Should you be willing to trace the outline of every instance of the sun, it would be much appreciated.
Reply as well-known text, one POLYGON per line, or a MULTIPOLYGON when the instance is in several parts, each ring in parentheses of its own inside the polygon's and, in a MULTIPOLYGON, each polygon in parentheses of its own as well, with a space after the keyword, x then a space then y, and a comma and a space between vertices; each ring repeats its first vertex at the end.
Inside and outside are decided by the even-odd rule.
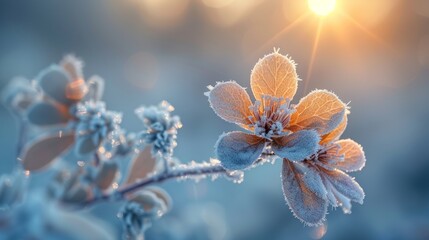
POLYGON ((320 16, 325 16, 334 11, 336 4, 336 0, 308 0, 308 4, 310 9, 316 14, 320 16))

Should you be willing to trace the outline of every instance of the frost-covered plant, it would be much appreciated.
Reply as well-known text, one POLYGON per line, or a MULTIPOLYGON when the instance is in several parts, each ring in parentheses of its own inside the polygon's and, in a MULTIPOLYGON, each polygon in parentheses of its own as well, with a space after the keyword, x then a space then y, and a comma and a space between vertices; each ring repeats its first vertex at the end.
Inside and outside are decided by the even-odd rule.
POLYGON ((342 206, 345 212, 350 212, 350 200, 362 203, 364 195, 358 184, 344 172, 360 170, 364 165, 365 159, 361 146, 351 140, 338 140, 347 123, 348 107, 334 94, 324 90, 313 91, 296 105, 290 104, 297 88, 298 79, 293 61, 276 51, 260 60, 252 71, 251 84, 256 101, 253 105, 245 90, 234 81, 219 83, 207 93, 212 108, 224 120, 238 124, 251 133, 233 132, 222 135, 216 145, 217 158, 204 162, 181 163, 174 155, 174 149, 177 145, 177 134, 182 125, 178 116, 173 115, 173 106, 163 100, 158 106, 141 106, 134 112, 142 121, 142 129, 136 133, 127 131, 121 126, 122 114, 108 110, 101 100, 105 82, 98 75, 85 80, 82 61, 73 56, 66 56, 59 64, 55 64, 42 71, 33 81, 19 78, 13 80, 3 93, 3 101, 19 119, 20 125, 16 170, 11 174, 0 177, 0 237, 19 239, 113 239, 112 234, 96 220, 87 221, 88 215, 79 210, 104 202, 121 202, 122 206, 117 213, 122 222, 124 239, 143 239, 145 231, 151 226, 153 221, 165 215, 171 208, 172 199, 166 191, 156 185, 166 180, 201 179, 209 177, 213 180, 222 176, 236 183, 243 182, 244 170, 261 163, 279 158, 283 159, 283 189, 287 202, 296 216, 308 225, 318 225, 324 219, 328 205, 342 206), (35 175, 45 177, 45 183, 32 186, 35 175), (85 231, 76 231, 84 227, 85 231))
POLYGON ((298 80, 295 63, 289 58, 276 51, 259 60, 251 72, 250 81, 252 91, 256 100, 253 104, 244 88, 233 81, 217 83, 215 87, 209 86, 210 91, 206 93, 211 106, 215 113, 225 120, 238 125, 251 133, 234 131, 221 135, 216 145, 216 154, 223 167, 232 170, 242 170, 258 164, 263 155, 272 154, 283 160, 282 181, 284 194, 287 202, 294 215, 308 225, 319 225, 324 220, 329 202, 333 207, 342 206, 345 212, 350 212, 350 200, 362 203, 364 196, 363 190, 355 181, 341 170, 350 171, 360 170, 364 166, 365 158, 361 146, 351 140, 336 141, 345 129, 347 120, 348 107, 333 93, 326 90, 315 90, 299 101, 298 105, 291 105, 290 103, 297 90, 298 80))

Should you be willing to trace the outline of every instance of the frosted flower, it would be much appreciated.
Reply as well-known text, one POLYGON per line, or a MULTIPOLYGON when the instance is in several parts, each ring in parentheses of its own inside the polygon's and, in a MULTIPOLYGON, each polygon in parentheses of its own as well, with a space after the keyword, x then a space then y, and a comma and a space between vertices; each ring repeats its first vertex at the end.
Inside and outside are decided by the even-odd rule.
POLYGON ((82 104, 77 105, 76 117, 78 121, 76 128, 76 139, 77 137, 76 152, 80 155, 86 155, 91 153, 98 148, 104 139, 106 138, 116 130, 119 130, 119 125, 121 122, 122 118, 121 114, 114 112, 106 110, 104 102, 97 102, 89 101, 82 104))
MULTIPOLYGON (((326 139, 334 139, 333 134, 343 127, 346 120, 347 106, 334 94, 325 90, 317 90, 313 91, 299 101, 297 105, 290 105, 290 101, 296 92, 298 80, 294 62, 276 51, 259 60, 252 71, 250 82, 256 101, 253 105, 244 88, 232 81, 219 83, 207 93, 211 106, 217 115, 229 122, 235 123, 252 133, 245 133, 236 131, 224 134, 219 139, 216 145, 216 155, 226 169, 239 170, 256 164, 258 159, 264 151, 271 152, 283 159, 283 188, 287 203, 298 218, 310 225, 317 225, 324 219, 327 208, 327 188, 317 184, 321 177, 319 173, 323 161, 332 157, 330 146, 326 145, 326 139), (303 184, 299 181, 303 181, 309 185, 303 184), (306 167, 311 165, 320 167, 306 167)), ((346 196, 355 201, 361 201, 358 194, 360 187, 356 186, 351 179, 343 185, 335 180, 346 178, 336 169, 331 172, 326 168, 323 172, 326 176, 325 184, 329 186, 329 192, 336 197, 331 199, 333 206, 341 205, 349 210, 347 199, 341 197, 346 196), (355 196, 346 195, 354 191, 355 196)))
POLYGON ((143 131, 139 133, 138 137, 141 142, 145 144, 152 144, 152 153, 155 154, 159 152, 163 154, 172 154, 173 150, 177 144, 176 140, 177 136, 177 129, 181 128, 182 125, 178 116, 171 116, 171 112, 175 109, 168 102, 164 101, 157 106, 141 107, 135 110, 135 112, 140 119, 142 120, 144 124, 143 131))
POLYGON ((216 155, 224 167, 231 170, 240 170, 251 166, 261 155, 266 148, 274 153, 279 157, 294 161, 301 161, 318 152, 320 136, 331 131, 341 122, 347 106, 339 100, 336 95, 325 90, 314 91, 300 101, 297 106, 291 106, 290 102, 295 94, 297 89, 298 78, 295 67, 295 63, 287 57, 280 54, 276 51, 259 60, 253 69, 251 75, 250 83, 256 102, 252 104, 249 96, 243 87, 232 81, 218 83, 213 87, 209 86, 210 91, 206 93, 211 106, 217 115, 226 121, 235 123, 252 133, 247 133, 235 131, 224 134, 220 137, 216 145, 216 155))
POLYGON ((30 80, 23 78, 19 77, 13 79, 5 88, 1 93, 2 101, 11 109, 20 113, 25 111, 35 102, 40 99, 40 95, 36 87, 32 84, 30 80))
POLYGON ((124 231, 124 239, 143 239, 144 230, 147 226, 145 223, 145 219, 146 215, 145 212, 139 204, 134 202, 127 202, 120 211, 119 216, 122 220, 124 231))
POLYGON ((84 98, 88 91, 88 87, 83 77, 82 70, 82 62, 73 56, 68 55, 61 61, 59 65, 53 65, 41 72, 35 81, 37 85, 43 93, 43 98, 28 109, 27 116, 28 120, 32 123, 39 126, 47 126, 61 124, 65 124, 73 118, 73 114, 71 112, 73 106, 84 98))
POLYGON ((127 197, 130 199, 123 207, 118 216, 122 219, 122 221, 125 231, 126 239, 142 239, 145 230, 151 226, 151 221, 164 215, 171 207, 171 199, 167 192, 160 188, 156 187, 148 187, 127 197))
POLYGON ((341 123, 332 131, 322 136, 320 143, 321 147, 318 152, 302 162, 290 162, 285 159, 283 163, 283 171, 282 175, 284 195, 294 215, 309 225, 318 225, 325 217, 329 203, 334 207, 342 206, 344 213, 350 213, 352 201, 362 204, 364 197, 364 192, 357 182, 347 174, 345 172, 359 171, 364 167, 366 159, 361 146, 357 143, 350 139, 338 140, 340 136, 345 130, 347 123, 347 115, 345 114, 341 123))

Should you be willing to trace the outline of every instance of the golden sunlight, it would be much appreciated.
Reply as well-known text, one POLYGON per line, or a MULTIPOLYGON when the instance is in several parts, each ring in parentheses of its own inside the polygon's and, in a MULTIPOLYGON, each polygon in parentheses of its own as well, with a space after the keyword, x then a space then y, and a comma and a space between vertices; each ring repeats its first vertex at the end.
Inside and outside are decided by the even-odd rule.
POLYGON ((336 0, 308 0, 308 4, 310 9, 315 13, 320 16, 325 16, 332 12, 335 8, 336 2, 336 0))

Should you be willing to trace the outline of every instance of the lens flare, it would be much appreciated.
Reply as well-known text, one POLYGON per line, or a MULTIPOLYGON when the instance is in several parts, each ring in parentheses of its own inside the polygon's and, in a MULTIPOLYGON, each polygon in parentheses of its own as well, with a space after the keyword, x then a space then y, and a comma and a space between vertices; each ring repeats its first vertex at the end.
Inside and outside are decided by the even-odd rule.
POLYGON ((333 11, 334 11, 336 4, 336 0, 308 0, 308 5, 311 10, 316 14, 320 16, 325 16, 329 14, 333 11))

